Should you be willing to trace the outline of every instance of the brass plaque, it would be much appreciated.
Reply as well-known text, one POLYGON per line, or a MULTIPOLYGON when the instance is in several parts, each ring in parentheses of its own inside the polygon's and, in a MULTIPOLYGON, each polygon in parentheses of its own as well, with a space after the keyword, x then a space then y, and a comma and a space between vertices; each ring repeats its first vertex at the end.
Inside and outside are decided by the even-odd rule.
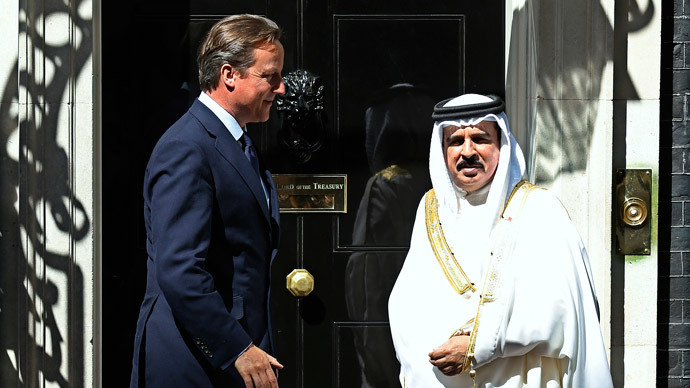
POLYGON ((617 253, 621 255, 649 255, 651 250, 651 209, 652 171, 648 169, 617 169, 616 174, 616 225, 617 253))
POLYGON ((279 204, 281 213, 347 213, 347 174, 322 175, 316 174, 272 174, 276 185, 279 204))

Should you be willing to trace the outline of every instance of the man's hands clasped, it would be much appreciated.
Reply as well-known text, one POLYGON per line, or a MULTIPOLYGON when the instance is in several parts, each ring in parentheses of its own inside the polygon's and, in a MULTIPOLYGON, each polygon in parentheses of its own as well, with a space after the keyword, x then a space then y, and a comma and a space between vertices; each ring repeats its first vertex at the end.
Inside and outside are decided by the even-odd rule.
POLYGON ((277 377, 277 370, 283 369, 283 365, 279 363, 277 359, 252 344, 243 354, 239 356, 235 362, 235 367, 238 371, 240 375, 244 380, 246 388, 278 388, 277 377), (277 369, 274 374, 273 368, 277 369))

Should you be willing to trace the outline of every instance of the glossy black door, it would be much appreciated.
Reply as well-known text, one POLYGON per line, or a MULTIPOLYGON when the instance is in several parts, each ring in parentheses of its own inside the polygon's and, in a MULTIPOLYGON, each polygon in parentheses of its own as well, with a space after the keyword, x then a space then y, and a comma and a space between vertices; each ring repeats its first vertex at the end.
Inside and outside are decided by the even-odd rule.
POLYGON ((131 3, 103 4, 103 385, 126 386, 131 368, 131 355, 136 318, 143 295, 146 256, 141 197, 144 168, 154 144, 165 129, 185 111, 199 92, 195 59, 197 44, 212 23, 228 14, 248 12, 267 15, 284 29, 285 73, 303 68, 319 76, 324 88, 323 145, 306 161, 279 141, 282 122, 274 110, 268 124, 250 124, 248 128, 273 173, 348 174, 348 213, 342 214, 281 215, 281 249, 271 274, 278 358, 286 367, 279 376, 280 387, 396 387, 398 368, 390 338, 387 319, 387 299, 406 254, 418 201, 428 188, 427 157, 431 126, 430 113, 434 102, 459 93, 473 91, 503 94, 503 1, 451 2, 446 0, 326 1, 177 1, 148 0, 131 3), (295 268, 307 268, 315 277, 316 289, 309 297, 295 298, 285 289, 285 276, 295 268))
POLYGON ((407 252, 416 208, 423 194, 430 186, 427 169, 428 147, 432 124, 430 116, 434 102, 466 91, 504 93, 503 2, 393 1, 302 2, 296 34, 286 37, 285 45, 296 52, 295 65, 320 76, 325 90, 325 144, 304 164, 277 140, 280 120, 268 124, 267 153, 275 173, 343 173, 348 175, 348 214, 282 214, 281 219, 281 249, 273 274, 273 298, 277 308, 276 325, 280 359, 287 364, 281 376, 281 387, 397 387, 399 369, 389 332, 387 308, 388 297, 407 252), (296 299, 285 288, 285 277, 293 268, 307 268, 315 277, 315 291, 307 297, 296 299))

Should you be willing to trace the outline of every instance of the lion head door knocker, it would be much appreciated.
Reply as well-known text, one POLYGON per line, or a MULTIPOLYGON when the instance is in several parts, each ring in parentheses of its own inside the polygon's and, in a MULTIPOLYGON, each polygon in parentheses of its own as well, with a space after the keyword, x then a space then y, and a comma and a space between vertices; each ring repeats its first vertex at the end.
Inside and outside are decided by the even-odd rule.
POLYGON ((325 133, 324 124, 324 88, 319 77, 305 70, 298 69, 287 74, 283 78, 286 89, 285 95, 276 96, 277 108, 281 121, 281 128, 279 134, 281 141, 290 151, 300 163, 305 163, 310 160, 312 154, 322 146, 325 133))

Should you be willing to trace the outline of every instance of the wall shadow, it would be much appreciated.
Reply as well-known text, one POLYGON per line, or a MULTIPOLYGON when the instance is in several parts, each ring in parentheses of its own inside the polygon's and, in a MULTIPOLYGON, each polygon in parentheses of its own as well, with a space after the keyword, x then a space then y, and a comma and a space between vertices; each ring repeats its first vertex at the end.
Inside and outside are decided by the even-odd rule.
MULTIPOLYGON (((550 1, 528 0, 523 7, 513 12, 513 20, 531 24, 530 37, 536 43, 526 49, 529 60, 536 64, 536 71, 527 90, 534 91, 526 105, 536 120, 520 130, 527 130, 529 170, 530 176, 537 184, 548 185, 565 175, 572 176, 587 171, 591 153, 596 152, 591 141, 599 113, 598 103, 603 87, 602 83, 606 66, 612 62, 614 67, 613 138, 612 168, 624 168, 626 164, 626 101, 640 99, 627 69, 627 39, 629 34, 648 25, 657 11, 651 1, 643 10, 634 2, 616 2, 614 21, 616 28, 610 22, 601 3, 583 0, 567 1, 550 1)), ((614 382, 622 382, 625 376, 623 355, 624 333, 624 299, 625 277, 624 258, 611 253, 611 370, 614 382)), ((521 53, 512 53, 507 62, 509 67, 518 66, 521 53)), ((612 229, 612 240, 615 245, 615 235, 612 229)), ((518 37, 515 29, 510 36, 518 37)))
POLYGON ((72 123, 75 117, 60 117, 71 112, 74 105, 73 82, 90 58, 92 51, 91 19, 82 18, 77 11, 82 1, 74 0, 69 8, 64 2, 41 2, 42 9, 35 9, 33 2, 20 2, 20 15, 26 15, 19 22, 20 38, 26 38, 33 52, 21 64, 18 57, 4 87, 2 101, 11 103, 0 104, 0 158, 2 164, 0 178, 0 386, 27 387, 51 383, 60 387, 84 387, 84 274, 74 259, 74 245, 88 236, 92 222, 87 211, 74 191, 74 150, 60 144, 58 133, 66 123, 72 123), (70 18, 80 38, 75 40, 76 46, 68 42, 54 43, 52 37, 43 35, 46 20, 60 17, 70 18), (27 105, 18 105, 21 89, 26 96, 27 105))

